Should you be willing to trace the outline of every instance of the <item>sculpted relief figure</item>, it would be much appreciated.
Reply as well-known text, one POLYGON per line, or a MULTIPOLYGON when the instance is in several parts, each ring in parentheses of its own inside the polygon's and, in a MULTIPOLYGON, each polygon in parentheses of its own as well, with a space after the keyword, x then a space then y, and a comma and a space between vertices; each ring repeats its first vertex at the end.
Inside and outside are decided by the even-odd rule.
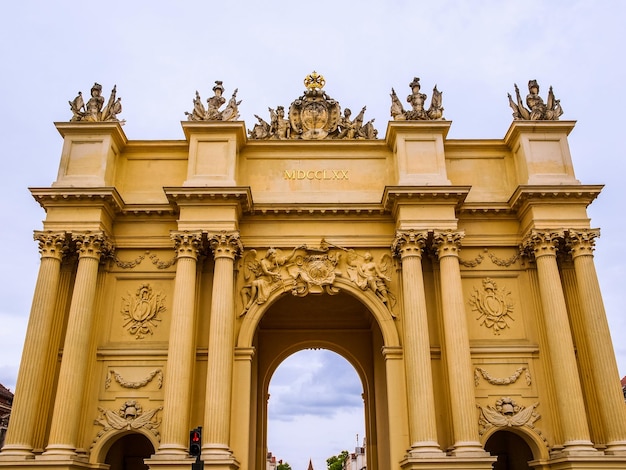
POLYGON ((221 81, 215 81, 215 85, 213 88, 214 96, 207 99, 207 107, 205 108, 197 90, 196 95, 193 101, 194 106, 192 113, 185 112, 189 121, 233 121, 239 118, 238 107, 242 101, 237 101, 236 97, 238 89, 234 90, 233 94, 224 110, 220 111, 220 107, 227 101, 223 96, 224 88, 221 81))
POLYGON ((388 290, 386 282, 391 282, 390 272, 392 264, 392 260, 390 254, 384 254, 381 258, 379 263, 375 262, 371 253, 367 251, 359 262, 359 256, 353 250, 348 253, 348 267, 347 269, 349 277, 357 286, 363 290, 370 290, 375 293, 380 300, 384 303, 391 312, 392 306, 391 302, 393 299, 388 290))
POLYGON ((536 80, 530 80, 528 84, 529 93, 526 97, 526 104, 528 108, 524 107, 518 86, 514 84, 516 95, 516 101, 513 100, 512 96, 508 94, 509 104, 513 111, 513 116, 514 120, 558 120, 563 113, 559 100, 555 98, 552 87, 549 88, 547 103, 545 103, 539 94, 539 86, 536 80))
POLYGON ((121 97, 116 99, 116 86, 114 86, 107 104, 103 109, 105 99, 102 95, 102 86, 96 82, 91 89, 91 96, 85 105, 82 93, 79 91, 77 96, 73 100, 68 102, 73 115, 69 122, 107 122, 114 121, 124 123, 124 121, 119 121, 117 117, 122 111, 121 97))
POLYGON ((302 247, 298 246, 293 249, 289 255, 283 256, 280 250, 273 248, 269 248, 262 259, 257 259, 257 251, 253 249, 246 254, 243 260, 244 279, 246 282, 241 291, 241 296, 244 307, 242 315, 246 313, 255 302, 260 305, 267 301, 272 291, 284 280, 281 272, 281 268, 294 257, 297 250, 302 247))
POLYGON ((420 78, 414 77, 413 81, 409 85, 412 92, 407 98, 407 102, 411 104, 411 110, 405 111, 394 89, 392 88, 391 98, 392 102, 391 107, 391 115, 394 120, 443 120, 442 92, 438 91, 437 86, 434 87, 430 107, 426 110, 426 105, 427 95, 421 92, 420 78))

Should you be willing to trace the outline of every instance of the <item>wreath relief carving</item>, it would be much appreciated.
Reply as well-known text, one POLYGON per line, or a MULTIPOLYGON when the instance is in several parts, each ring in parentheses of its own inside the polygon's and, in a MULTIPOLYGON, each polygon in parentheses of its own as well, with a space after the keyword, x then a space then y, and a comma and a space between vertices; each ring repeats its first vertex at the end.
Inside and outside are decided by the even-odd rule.
POLYGON ((163 380, 163 373, 161 369, 156 369, 148 374, 148 376, 141 380, 136 382, 131 382, 127 381, 117 372, 111 369, 105 381, 105 389, 110 388, 112 378, 121 386, 124 388, 128 388, 135 389, 140 388, 146 385, 150 382, 157 376, 157 388, 161 389, 163 380))
POLYGON ((530 372, 526 366, 522 366, 515 371, 511 376, 504 378, 500 378, 492 377, 486 370, 479 367, 476 367, 474 372, 475 386, 479 386, 480 377, 481 375, 489 384, 494 385, 508 385, 516 382, 525 370, 525 377, 526 383, 529 387, 532 383, 530 372))
POLYGON ((480 320, 480 324, 492 329, 495 335, 499 335, 503 329, 509 328, 508 320, 514 321, 511 315, 513 308, 513 304, 510 298, 510 292, 505 289, 498 289, 496 282, 489 278, 485 278, 482 282, 483 288, 482 292, 475 288, 469 301, 473 311, 478 313, 477 320, 480 320))
POLYGON ((142 339, 148 334, 153 334, 153 330, 161 320, 159 316, 165 309, 165 295, 162 293, 153 293, 152 287, 148 284, 142 284, 137 290, 134 296, 129 291, 127 296, 122 298, 122 307, 121 312, 125 321, 123 327, 127 329, 131 335, 134 335, 136 339, 142 339))

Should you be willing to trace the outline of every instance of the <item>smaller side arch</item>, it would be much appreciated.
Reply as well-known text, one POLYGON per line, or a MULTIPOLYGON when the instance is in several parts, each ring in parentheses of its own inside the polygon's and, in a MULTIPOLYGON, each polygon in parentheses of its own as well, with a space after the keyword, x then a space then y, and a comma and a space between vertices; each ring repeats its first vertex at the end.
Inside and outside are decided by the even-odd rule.
POLYGON ((494 426, 482 434, 481 439, 481 444, 485 447, 489 438, 498 432, 510 432, 520 437, 529 446, 535 460, 540 460, 549 459, 549 450, 544 437, 542 436, 535 430, 526 426, 514 426, 508 427, 494 426))
POLYGON ((114 444, 126 436, 133 435, 141 435, 148 439, 154 450, 158 449, 159 443, 159 438, 152 433, 140 429, 134 430, 118 430, 112 429, 103 434, 95 441, 90 450, 89 463, 92 464, 103 464, 109 451, 114 444))

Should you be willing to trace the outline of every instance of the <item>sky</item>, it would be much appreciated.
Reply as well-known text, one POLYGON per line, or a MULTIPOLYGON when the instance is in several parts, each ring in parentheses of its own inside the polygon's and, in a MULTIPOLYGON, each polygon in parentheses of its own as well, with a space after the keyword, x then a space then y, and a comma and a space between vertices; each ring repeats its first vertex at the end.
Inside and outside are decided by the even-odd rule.
MULTIPOLYGON (((502 139, 512 120, 507 97, 517 82, 523 92, 529 79, 537 79, 544 99, 551 84, 565 111, 561 119, 578 121, 569 139, 576 176, 584 184, 605 184, 603 192, 589 209, 593 227, 601 227, 595 258, 620 372, 626 376, 626 289, 622 288, 626 272, 620 237, 626 230, 623 209, 626 198, 623 116, 626 77, 623 48, 626 44, 626 2, 618 0, 476 0, 383 0, 294 2, 290 1, 106 1, 4 1, 0 18, 0 147, 3 183, 0 187, 0 300, 0 382, 13 391, 39 262, 37 247, 32 238, 45 215, 26 188, 50 186, 56 178, 63 141, 52 123, 71 119, 68 102, 81 90, 86 97, 94 81, 102 84, 105 98, 115 84, 123 105, 124 131, 129 139, 185 139, 180 123, 191 109, 196 89, 206 101, 216 80, 223 80, 227 99, 237 87, 242 120, 252 129, 255 113, 269 121, 267 107, 286 106, 303 93, 303 78, 314 69, 326 78, 326 92, 343 106, 356 110, 367 105, 366 120, 373 119, 382 139, 389 117, 391 87, 404 96, 413 77, 421 77, 422 91, 429 94, 435 84, 443 94, 444 116, 453 122, 447 138, 502 139)), ((299 435, 289 423, 311 432, 300 439, 314 457, 315 469, 325 469, 324 459, 344 448, 351 450, 363 428, 360 391, 349 399, 359 382, 345 383, 345 391, 320 381, 347 365, 332 354, 304 354, 293 357, 279 368, 272 383, 274 418, 270 417, 270 450, 298 470, 305 470, 308 458, 293 441, 288 447, 280 437, 299 435), (328 401, 292 401, 309 383, 328 388, 328 401), (336 434, 339 422, 345 430, 343 437, 336 434)))

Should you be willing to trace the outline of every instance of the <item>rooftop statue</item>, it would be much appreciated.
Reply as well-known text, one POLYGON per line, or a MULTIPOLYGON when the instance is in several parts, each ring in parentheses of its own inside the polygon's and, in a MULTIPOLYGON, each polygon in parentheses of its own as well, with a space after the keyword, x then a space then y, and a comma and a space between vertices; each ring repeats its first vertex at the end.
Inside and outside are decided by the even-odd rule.
POLYGON ((107 104, 103 110, 104 100, 102 93, 102 86, 96 82, 91 89, 91 96, 85 105, 81 91, 73 100, 69 102, 73 115, 69 122, 101 122, 112 121, 124 123, 125 121, 119 121, 116 116, 122 112, 121 98, 116 98, 116 84, 114 86, 107 104))
POLYGON ((224 88, 221 81, 215 81, 215 85, 213 88, 214 96, 207 99, 207 106, 205 109, 198 90, 193 101, 194 106, 192 113, 185 112, 189 121, 236 121, 239 117, 238 105, 242 102, 236 100, 238 89, 235 89, 232 96, 225 107, 221 112, 219 109, 227 100, 223 97, 224 88))
POLYGON ((513 116, 514 120, 558 120, 563 113, 559 100, 555 99, 552 87, 549 88, 547 103, 544 103, 542 98, 539 95, 539 86, 536 80, 530 80, 528 84, 529 93, 526 97, 526 104, 528 108, 524 107, 517 84, 514 84, 516 95, 516 102, 514 102, 510 94, 508 94, 509 104, 513 111, 513 116))
POLYGON ((290 104, 288 118, 285 118, 285 108, 279 105, 275 110, 269 107, 270 119, 269 123, 256 114, 258 122, 248 133, 251 139, 264 140, 274 139, 279 140, 297 139, 308 140, 335 139, 376 139, 378 131, 373 126, 373 119, 363 124, 366 107, 352 120, 351 111, 346 109, 343 116, 338 102, 330 97, 323 89, 325 82, 324 77, 316 72, 312 72, 305 78, 304 82, 306 89, 303 95, 290 104))
POLYGON ((394 89, 392 88, 391 98, 392 102, 391 107, 391 115, 394 120, 443 120, 442 92, 438 91, 437 86, 434 87, 430 107, 426 110, 426 106, 427 95, 421 92, 420 78, 415 77, 409 86, 413 92, 407 98, 407 102, 411 104, 411 111, 405 111, 394 89))

